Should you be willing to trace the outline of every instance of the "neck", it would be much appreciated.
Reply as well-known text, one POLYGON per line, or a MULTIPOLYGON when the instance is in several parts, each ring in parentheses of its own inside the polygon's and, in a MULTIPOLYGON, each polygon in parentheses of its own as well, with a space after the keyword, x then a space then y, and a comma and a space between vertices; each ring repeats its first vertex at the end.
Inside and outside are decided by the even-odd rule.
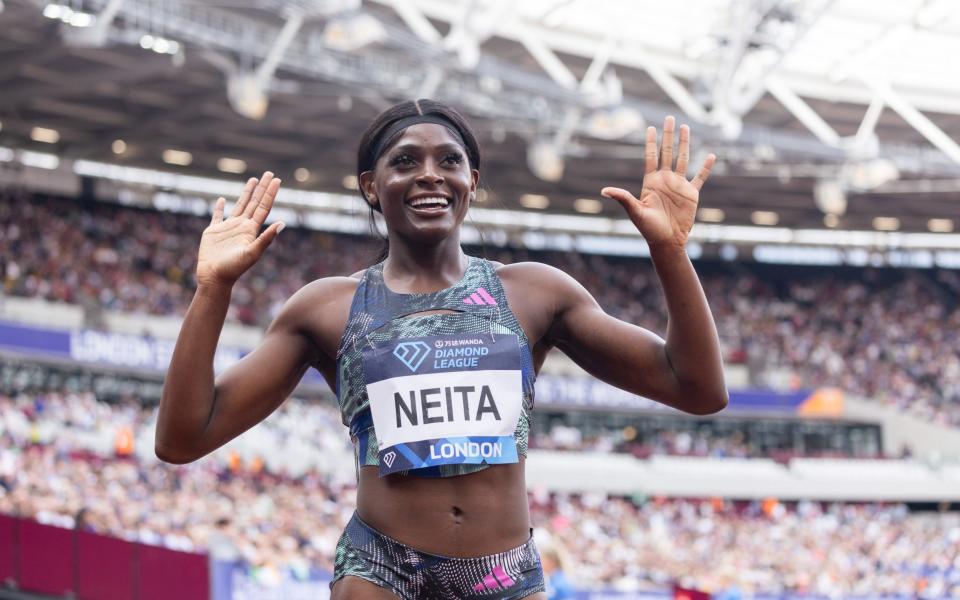
POLYGON ((442 289, 448 287, 461 279, 469 261, 459 245, 459 236, 453 236, 435 244, 412 245, 408 242, 391 239, 389 251, 384 267, 385 277, 400 283, 402 288, 410 287, 411 292, 429 291, 433 289, 442 289))

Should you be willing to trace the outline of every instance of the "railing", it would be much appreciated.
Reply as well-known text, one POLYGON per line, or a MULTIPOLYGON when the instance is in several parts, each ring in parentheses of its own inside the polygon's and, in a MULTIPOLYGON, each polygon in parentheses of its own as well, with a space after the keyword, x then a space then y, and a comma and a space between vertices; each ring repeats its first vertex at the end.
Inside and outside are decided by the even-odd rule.
POLYGON ((129 598, 140 600, 208 600, 210 596, 209 566, 207 555, 176 551, 87 532, 45 525, 26 519, 0 514, 0 583, 23 591, 93 600, 121 600, 129 598))

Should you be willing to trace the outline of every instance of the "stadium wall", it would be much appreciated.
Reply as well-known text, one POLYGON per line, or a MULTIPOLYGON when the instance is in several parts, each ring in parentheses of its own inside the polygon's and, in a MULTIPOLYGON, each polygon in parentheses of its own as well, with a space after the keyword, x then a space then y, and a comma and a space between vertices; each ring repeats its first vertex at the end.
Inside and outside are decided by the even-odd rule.
POLYGON ((0 515, 0 583, 17 591, 46 595, 42 597, 93 598, 136 598, 140 600, 165 600, 171 598, 182 600, 206 600, 210 595, 208 557, 204 554, 186 553, 72 529, 65 529, 7 515, 0 515))
POLYGON ((844 402, 843 415, 848 418, 881 424, 883 446, 888 454, 899 455, 904 448, 908 448, 912 453, 935 461, 944 458, 953 458, 960 450, 960 430, 938 425, 910 415, 899 410, 868 399, 854 397, 847 395, 844 402), (943 451, 947 448, 955 449, 952 455, 943 451))

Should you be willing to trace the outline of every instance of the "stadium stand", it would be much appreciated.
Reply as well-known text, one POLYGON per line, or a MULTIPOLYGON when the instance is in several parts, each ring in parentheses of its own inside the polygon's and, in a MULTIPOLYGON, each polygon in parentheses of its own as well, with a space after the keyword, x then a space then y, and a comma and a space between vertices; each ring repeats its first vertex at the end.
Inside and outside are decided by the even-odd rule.
MULTIPOLYGON (((960 318, 951 272, 902 269, 829 269, 704 262, 698 266, 718 324, 727 362, 748 369, 751 384, 767 387, 791 388, 830 385, 942 425, 960 425, 960 344, 956 339, 960 318)), ((13 194, 0 192, 0 250, 6 258, 2 266, 3 289, 7 296, 40 299, 55 303, 54 313, 71 304, 81 307, 83 324, 104 328, 111 312, 181 315, 190 299, 193 248, 206 221, 202 218, 95 203, 80 204, 71 200, 13 194), (135 228, 137 238, 125 235, 135 228)), ((368 238, 294 229, 237 287, 228 317, 241 324, 264 326, 286 298, 306 282, 322 275, 354 273, 376 252, 368 238)), ((533 259, 556 265, 578 278, 611 314, 662 332, 665 316, 650 264, 596 255, 487 248, 488 257, 505 261, 533 259)), ((158 325, 153 333, 169 338, 173 331, 158 325)), ((257 336, 238 334, 249 343, 257 336)))

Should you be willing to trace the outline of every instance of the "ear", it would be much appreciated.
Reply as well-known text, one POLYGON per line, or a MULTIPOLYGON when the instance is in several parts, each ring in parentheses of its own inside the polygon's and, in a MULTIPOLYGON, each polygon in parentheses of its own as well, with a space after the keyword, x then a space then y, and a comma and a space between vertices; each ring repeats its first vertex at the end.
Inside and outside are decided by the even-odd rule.
POLYGON ((475 169, 471 169, 471 179, 470 200, 473 201, 476 199, 476 194, 478 186, 480 175, 479 170, 475 169))
POLYGON ((379 201, 377 198, 374 185, 373 171, 366 171, 360 174, 359 186, 365 200, 368 204, 376 209, 379 208, 379 201))

